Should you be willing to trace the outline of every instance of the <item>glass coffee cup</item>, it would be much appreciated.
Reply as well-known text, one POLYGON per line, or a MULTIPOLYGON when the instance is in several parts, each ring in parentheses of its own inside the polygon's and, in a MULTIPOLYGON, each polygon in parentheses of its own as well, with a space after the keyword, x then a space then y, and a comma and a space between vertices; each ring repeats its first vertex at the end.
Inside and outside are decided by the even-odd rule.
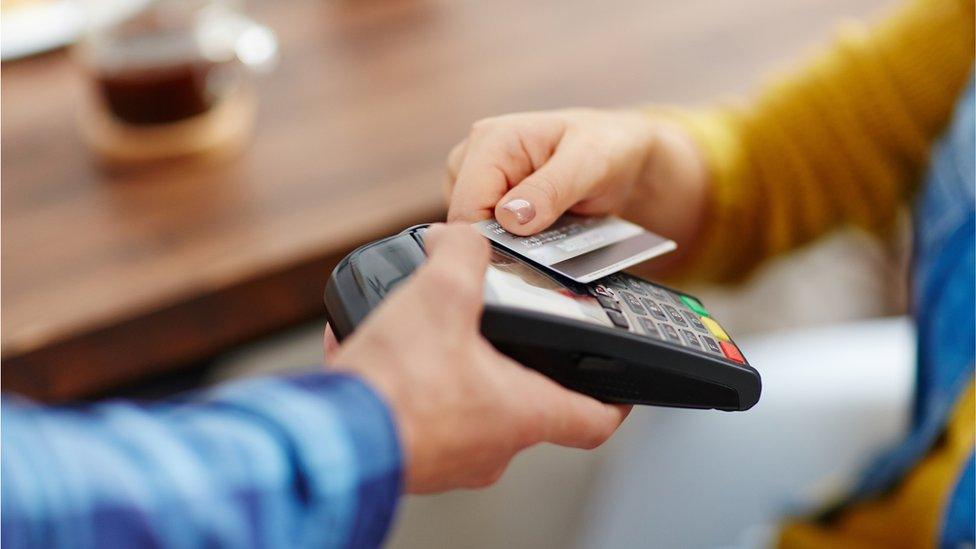
POLYGON ((101 7, 114 3, 113 13, 100 13, 96 2, 92 2, 92 20, 87 34, 77 50, 91 81, 92 96, 82 109, 81 126, 87 141, 101 158, 112 163, 136 163, 199 155, 221 155, 239 150, 251 134, 256 108, 253 74, 271 70, 276 59, 277 45, 273 32, 244 15, 241 4, 230 0, 156 0, 125 6, 126 14, 118 15, 118 2, 102 2, 101 7))

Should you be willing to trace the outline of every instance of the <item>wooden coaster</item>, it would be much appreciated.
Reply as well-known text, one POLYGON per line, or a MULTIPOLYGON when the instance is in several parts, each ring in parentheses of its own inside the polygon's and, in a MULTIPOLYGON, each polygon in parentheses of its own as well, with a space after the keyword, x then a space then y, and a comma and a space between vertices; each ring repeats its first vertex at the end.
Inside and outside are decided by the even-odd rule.
POLYGON ((80 125, 86 141, 100 159, 111 165, 126 165, 151 162, 193 156, 226 156, 239 151, 247 142, 252 131, 256 110, 256 99, 252 90, 242 87, 226 97, 208 112, 182 121, 160 125, 138 126, 124 123, 115 118, 101 105, 90 102, 81 115, 80 125))

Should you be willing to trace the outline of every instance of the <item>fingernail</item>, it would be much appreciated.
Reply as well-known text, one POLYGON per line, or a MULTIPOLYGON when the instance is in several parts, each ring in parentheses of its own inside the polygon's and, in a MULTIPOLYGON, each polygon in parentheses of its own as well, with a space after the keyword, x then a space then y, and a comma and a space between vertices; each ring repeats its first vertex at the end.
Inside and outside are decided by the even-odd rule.
POLYGON ((522 199, 514 199, 503 205, 502 208, 511 212, 515 215, 519 223, 523 224, 527 223, 533 219, 535 215, 535 210, 532 204, 526 200, 522 199))

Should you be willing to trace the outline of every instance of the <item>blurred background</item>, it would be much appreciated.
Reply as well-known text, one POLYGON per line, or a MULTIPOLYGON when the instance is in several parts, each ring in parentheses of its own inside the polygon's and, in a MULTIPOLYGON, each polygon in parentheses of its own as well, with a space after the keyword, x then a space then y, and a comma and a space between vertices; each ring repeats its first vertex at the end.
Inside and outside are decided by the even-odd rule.
MULTIPOLYGON (((0 21, 2 128, 2 381, 4 389, 51 402, 124 395, 154 398, 236 377, 320 364, 324 282, 335 263, 352 248, 416 223, 443 218, 444 157, 475 119, 506 112, 574 106, 612 107, 656 103, 699 105, 746 95, 770 75, 811 54, 842 18, 877 19, 894 0, 615 0, 599 2, 568 0, 283 0, 279 1, 3 0, 0 21)), ((902 429, 901 407, 910 386, 911 330, 903 320, 906 230, 884 242, 847 230, 768 265, 743 285, 733 288, 693 288, 732 332, 765 378, 764 399, 747 420, 716 412, 638 409, 616 438, 595 453, 541 447, 519 456, 500 484, 486 491, 406 498, 390 541, 392 547, 716 546, 751 543, 797 495, 825 489, 902 429), (808 396, 816 382, 858 388, 825 412, 808 396), (798 437, 790 432, 789 418, 814 414, 823 427, 798 437), (879 384, 867 380, 886 360, 905 364, 879 384), (889 353, 874 363, 864 354, 881 340, 889 353), (773 474, 761 464, 775 458, 782 468, 773 474), (824 459, 825 444, 846 448, 824 459), (862 419, 840 426, 845 413, 862 419), (849 364, 862 364, 862 374, 849 373, 849 364)))

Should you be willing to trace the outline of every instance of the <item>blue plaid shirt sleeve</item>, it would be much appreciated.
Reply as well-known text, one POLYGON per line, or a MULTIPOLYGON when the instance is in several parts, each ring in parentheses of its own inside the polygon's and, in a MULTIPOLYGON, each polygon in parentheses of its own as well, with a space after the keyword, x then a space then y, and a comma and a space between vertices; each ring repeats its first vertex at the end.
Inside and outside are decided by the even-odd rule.
POLYGON ((43 407, 6 394, 2 398, 2 477, 2 544, 4 548, 31 547, 370 547, 380 545, 390 524, 401 487, 401 460, 395 425, 387 407, 365 383, 353 376, 319 371, 291 377, 241 381, 179 402, 143 405, 126 401, 111 401, 84 407, 43 407))

